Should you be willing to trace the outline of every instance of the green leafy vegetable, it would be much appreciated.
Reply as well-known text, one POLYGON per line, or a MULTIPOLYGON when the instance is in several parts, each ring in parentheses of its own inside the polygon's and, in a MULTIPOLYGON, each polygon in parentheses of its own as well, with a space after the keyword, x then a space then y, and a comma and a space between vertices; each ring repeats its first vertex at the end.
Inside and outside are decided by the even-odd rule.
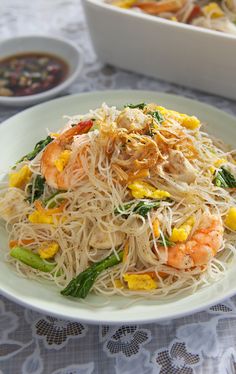
POLYGON ((170 247, 176 244, 169 239, 169 238, 164 235, 164 237, 159 236, 161 237, 157 240, 157 244, 158 243, 163 246, 170 247))
POLYGON ((151 112, 148 114, 152 115, 152 116, 158 123, 162 123, 164 121, 164 117, 163 116, 160 112, 161 111, 156 110, 158 111, 151 112))
POLYGON ((125 204, 115 209, 114 213, 117 214, 122 214, 122 216, 127 217, 131 214, 134 213, 138 214, 146 218, 149 211, 154 208, 159 207, 160 203, 160 200, 151 200, 153 201, 147 200, 140 200, 137 202, 125 203, 125 204))
MULTIPOLYGON (((164 117, 162 115, 159 111, 154 111, 156 112, 148 112, 148 114, 152 116, 155 120, 157 122, 160 124, 164 121, 164 117)), ((152 137, 155 133, 155 131, 152 131, 156 128, 155 127, 154 123, 152 123, 149 125, 149 129, 147 133, 145 134, 152 137)))
POLYGON ((117 254, 118 258, 114 253, 99 262, 95 263, 88 268, 73 279, 70 282, 65 289, 64 288, 60 293, 66 296, 71 296, 80 298, 84 298, 87 296, 99 274, 108 268, 112 267, 118 264, 122 261, 123 257, 123 251, 121 251, 117 254))
POLYGON ((146 105, 146 103, 142 102, 144 103, 134 104, 128 104, 124 106, 125 108, 128 107, 133 109, 137 108, 143 110, 146 105))
MULTIPOLYGON (((54 208, 57 204, 57 202, 53 199, 59 194, 61 194, 67 191, 62 190, 58 190, 60 191, 57 191, 50 196, 46 199, 43 202, 44 205, 47 205, 49 203, 48 207, 50 208, 54 208)), ((59 198, 58 200, 59 202, 64 201, 64 198, 59 198)))
POLYGON ((54 263, 45 262, 39 255, 34 253, 30 250, 26 248, 22 247, 15 247, 10 251, 10 255, 25 264, 35 269, 37 269, 43 272, 50 272, 55 268, 56 264, 54 263))
POLYGON ((124 205, 120 205, 116 208, 115 208, 114 212, 116 215, 121 214, 128 217, 130 215, 129 211, 128 213, 126 212, 130 210, 131 207, 135 205, 135 203, 133 202, 129 203, 125 203, 124 205))
POLYGON ((47 136, 47 138, 38 142, 35 146, 33 151, 22 157, 17 163, 19 163, 25 160, 33 160, 39 152, 41 152, 48 144, 52 142, 53 138, 52 138, 49 136, 47 136))
POLYGON ((29 185, 28 189, 29 197, 26 199, 31 203, 32 203, 40 197, 44 192, 45 178, 44 178, 39 175, 37 175, 32 184, 29 185))
POLYGON ((217 187, 228 188, 235 188, 236 186, 236 180, 234 176, 226 169, 223 167, 221 167, 217 172, 213 181, 213 182, 217 187))
POLYGON ((145 202, 141 202, 134 208, 134 212, 144 217, 147 217, 148 212, 152 209, 158 207, 160 205, 160 201, 143 201, 145 202))

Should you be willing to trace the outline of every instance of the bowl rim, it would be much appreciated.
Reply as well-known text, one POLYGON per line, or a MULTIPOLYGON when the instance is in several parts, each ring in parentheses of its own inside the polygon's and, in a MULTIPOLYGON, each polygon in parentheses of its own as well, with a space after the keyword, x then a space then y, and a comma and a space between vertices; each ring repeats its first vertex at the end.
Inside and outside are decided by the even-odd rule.
POLYGON ((145 19, 154 23, 159 23, 165 25, 166 27, 169 26, 177 30, 181 30, 182 29, 187 30, 194 33, 198 32, 204 35, 208 34, 212 37, 216 37, 231 40, 236 40, 236 35, 231 34, 218 31, 205 28, 198 26, 168 20, 160 17, 147 14, 143 12, 136 12, 130 9, 125 9, 114 6, 111 4, 107 3, 103 0, 82 0, 83 3, 89 3, 93 5, 93 6, 97 6, 105 9, 108 11, 116 12, 122 14, 124 16, 137 17, 145 20, 145 19))
MULTIPOLYGON (((70 73, 70 68, 68 74, 63 81, 56 86, 46 91, 39 93, 31 95, 21 96, 12 97, 0 96, 0 104, 2 105, 7 104, 16 105, 21 105, 23 104, 28 105, 32 103, 36 103, 50 98, 58 94, 72 84, 77 77, 81 71, 84 64, 83 52, 82 52, 81 48, 76 45, 71 41, 61 37, 53 37, 45 35, 39 35, 34 34, 30 35, 27 35, 12 37, 5 39, 0 42, 0 51, 2 45, 14 42, 25 42, 28 40, 35 40, 36 44, 34 53, 41 50, 37 48, 37 40, 45 40, 51 44, 52 48, 52 54, 61 58, 68 64, 69 68, 73 66, 69 58, 61 57, 60 53, 54 52, 53 44, 58 42, 62 45, 66 45, 73 50, 74 54, 77 59, 77 63, 74 67, 74 71, 70 73)), ((14 55, 14 52, 6 55, 6 57, 9 56, 14 55)), ((24 55, 24 51, 19 53, 24 55)))

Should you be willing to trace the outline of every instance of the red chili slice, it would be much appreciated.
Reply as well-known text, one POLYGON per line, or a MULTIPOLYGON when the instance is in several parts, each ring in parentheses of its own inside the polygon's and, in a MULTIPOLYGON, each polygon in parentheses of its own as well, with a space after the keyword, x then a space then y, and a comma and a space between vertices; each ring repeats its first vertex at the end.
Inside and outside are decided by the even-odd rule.
POLYGON ((193 19, 201 15, 202 12, 200 7, 199 5, 195 5, 192 10, 187 19, 186 23, 191 23, 193 19))

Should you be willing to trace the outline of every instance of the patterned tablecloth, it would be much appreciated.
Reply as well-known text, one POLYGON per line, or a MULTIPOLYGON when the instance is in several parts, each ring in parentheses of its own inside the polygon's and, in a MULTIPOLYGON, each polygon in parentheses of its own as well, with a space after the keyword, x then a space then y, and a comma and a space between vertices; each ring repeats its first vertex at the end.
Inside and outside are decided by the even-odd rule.
MULTIPOLYGON (((91 326, 80 323, 60 320, 31 311, 1 297, 0 302, 0 374, 98 374, 112 373, 121 374, 218 374, 236 374, 236 297, 226 301, 203 312, 174 320, 154 324, 131 326, 91 326)), ((103 66, 97 61, 90 42, 88 32, 80 2, 75 0, 0 0, 0 40, 10 36, 33 34, 47 34, 66 37, 81 47, 85 57, 85 65, 81 75, 67 93, 73 93, 118 88, 147 89, 178 94, 209 103, 230 113, 236 114, 236 103, 223 98, 209 95, 107 66, 103 66)), ((3 121, 19 111, 15 108, 0 107, 0 120, 3 121)))

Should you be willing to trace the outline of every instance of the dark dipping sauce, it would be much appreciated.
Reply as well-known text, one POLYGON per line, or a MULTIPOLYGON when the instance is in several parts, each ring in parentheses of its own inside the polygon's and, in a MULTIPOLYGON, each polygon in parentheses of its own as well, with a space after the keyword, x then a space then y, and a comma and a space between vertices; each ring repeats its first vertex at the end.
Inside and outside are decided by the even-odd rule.
POLYGON ((40 93, 49 90, 58 85, 65 79, 68 73, 69 69, 65 61, 53 55, 41 53, 25 53, 11 56, 0 60, 0 96, 26 96, 40 93))

